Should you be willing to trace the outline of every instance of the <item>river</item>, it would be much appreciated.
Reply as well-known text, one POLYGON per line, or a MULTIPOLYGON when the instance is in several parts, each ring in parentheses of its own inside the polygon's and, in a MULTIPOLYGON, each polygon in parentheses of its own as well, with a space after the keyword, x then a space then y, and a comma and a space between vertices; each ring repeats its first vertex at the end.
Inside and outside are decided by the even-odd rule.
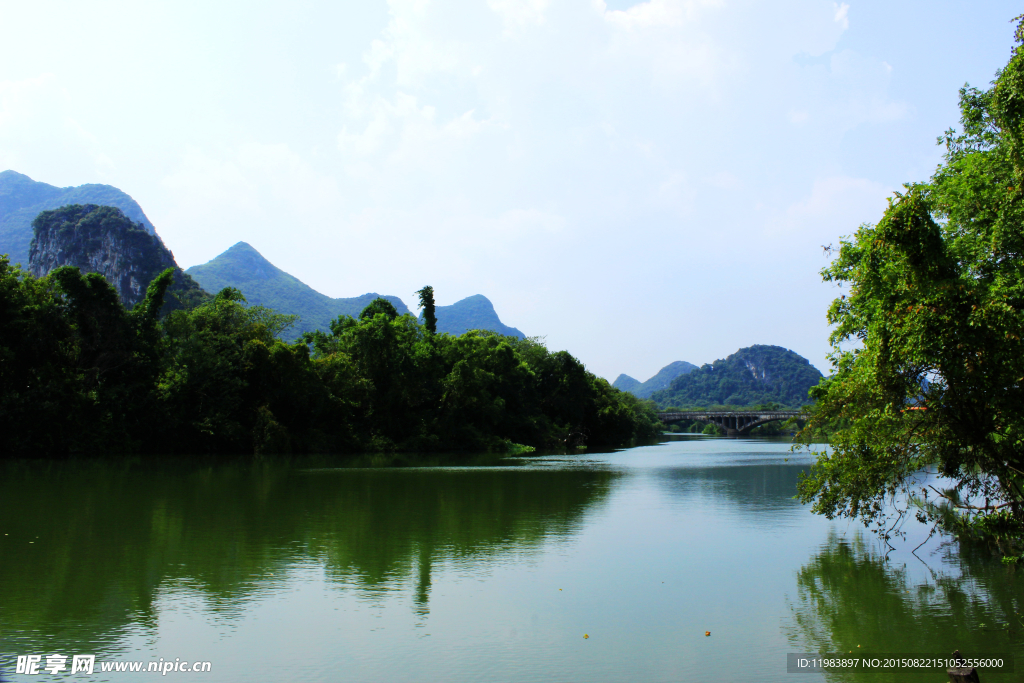
MULTIPOLYGON (((210 662, 210 670, 200 674, 169 671, 167 680, 415 682, 680 681, 945 681, 940 669, 787 674, 787 653, 831 652, 947 654, 957 647, 967 656, 997 653, 1024 654, 1024 585, 1015 569, 934 538, 912 554, 927 532, 914 521, 906 523, 907 538, 890 551, 855 523, 824 520, 794 499, 796 482, 811 460, 778 440, 679 436, 664 443, 607 453, 518 458, 486 466, 338 467, 322 462, 225 464, 106 462, 6 466, 0 488, 0 681, 149 680, 160 674, 102 673, 103 662, 210 662), (15 674, 17 655, 40 655, 37 675, 15 674), (95 655, 94 674, 70 673, 73 655, 95 655), (50 653, 67 656, 66 669, 53 675, 42 670, 50 653)), ((1021 680, 1021 673, 983 672, 982 682, 1021 680)))

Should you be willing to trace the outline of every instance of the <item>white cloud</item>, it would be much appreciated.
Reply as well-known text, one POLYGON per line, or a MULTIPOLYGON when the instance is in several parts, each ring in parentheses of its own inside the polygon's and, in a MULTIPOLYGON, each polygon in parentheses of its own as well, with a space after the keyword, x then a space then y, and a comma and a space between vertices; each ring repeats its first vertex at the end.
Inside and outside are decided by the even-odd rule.
POLYGON ((206 260, 236 241, 270 242, 282 238, 295 240, 294 228, 299 224, 307 234, 315 234, 324 217, 335 214, 344 201, 338 182, 331 176, 319 172, 286 144, 264 144, 249 142, 230 148, 225 147, 212 151, 191 147, 184 152, 176 165, 163 179, 162 184, 175 198, 174 204, 162 217, 164 223, 157 226, 167 243, 172 244, 180 264, 187 266, 206 260), (211 244, 214 235, 221 239, 211 244))
POLYGON ((675 172, 658 184, 656 194, 658 201, 671 209, 678 215, 684 215, 692 212, 696 197, 696 191, 684 173, 675 172))
POLYGON ((906 120, 914 114, 911 106, 904 100, 894 98, 889 91, 894 69, 886 62, 870 58, 852 50, 846 49, 831 53, 826 60, 795 68, 788 92, 792 96, 786 116, 789 122, 805 129, 816 128, 835 141, 843 133, 865 123, 888 123, 906 120))
POLYGON ((852 234, 860 224, 867 222, 873 223, 880 219, 893 189, 868 179, 834 176, 815 180, 808 196, 793 203, 767 223, 766 232, 770 237, 790 239, 798 236, 802 242, 817 241, 821 243, 830 243, 840 235, 852 234))
POLYGON ((735 175, 728 171, 720 171, 713 174, 707 178, 707 183, 715 188, 732 191, 742 189, 744 185, 742 181, 735 175))
POLYGON ((809 113, 804 110, 790 110, 787 117, 790 122, 797 125, 805 123, 809 118, 809 113))
POLYGON ((696 84, 705 89, 714 89, 719 82, 742 71, 742 56, 725 41, 721 40, 703 21, 710 19, 722 19, 729 14, 724 3, 717 0, 650 0, 623 11, 609 11, 604 14, 607 32, 602 42, 606 41, 609 57, 617 61, 624 60, 633 67, 649 72, 653 81, 659 88, 672 90, 696 84))
POLYGON ((836 94, 843 93, 845 98, 841 95, 833 100, 845 110, 843 117, 849 126, 864 121, 895 121, 906 117, 910 113, 907 103, 889 99, 886 92, 891 77, 892 67, 885 62, 868 59, 852 50, 844 50, 833 55, 830 61, 830 75, 831 87, 836 94))
POLYGON ((609 11, 605 13, 606 20, 628 30, 640 30, 655 27, 672 28, 682 26, 687 23, 694 23, 699 20, 702 12, 709 8, 722 7, 724 3, 720 0, 650 0, 636 4, 625 10, 609 11))
POLYGON ((486 0, 490 9, 500 16, 507 29, 519 28, 531 24, 543 24, 545 20, 545 14, 549 5, 549 0, 486 0))
MULTIPOLYGON (((888 185, 877 177, 844 168, 843 136, 865 124, 885 134, 935 102, 906 87, 894 95, 893 86, 912 62, 885 48, 836 49, 845 31, 866 31, 856 6, 830 0, 650 0, 616 12, 599 0, 392 0, 342 8, 315 0, 301 11, 269 14, 264 7, 214 9, 200 17, 186 4, 167 12, 170 29, 150 36, 161 49, 133 51, 132 61, 112 47, 90 48, 89 11, 62 25, 45 54, 21 43, 0 42, 5 81, 0 86, 0 164, 53 183, 110 182, 135 195, 185 265, 204 261, 239 239, 251 242, 273 262, 328 294, 345 297, 372 289, 406 296, 429 281, 445 298, 481 292, 524 316, 506 321, 578 354, 600 372, 631 371, 617 349, 644 348, 654 371, 672 359, 709 360, 751 342, 738 318, 708 320, 706 334, 678 320, 717 309, 716 297, 734 296, 776 276, 763 254, 773 252, 776 270, 814 274, 819 266, 772 250, 779 243, 825 243, 880 215, 888 185), (50 60, 27 75, 12 76, 19 54, 50 60), (603 288, 616 315, 601 315, 588 294, 603 288), (622 329, 622 311, 648 316, 650 324, 622 329), (132 89, 106 92, 89 79, 96 74, 132 89), (723 250, 724 235, 744 249, 723 250), (680 290, 701 306, 678 303, 680 290), (191 47, 167 60, 178 44, 191 47)), ((796 304, 771 310, 802 321, 821 316, 796 304)), ((24 25, 47 25, 38 14, 24 25)))
POLYGON ((75 103, 54 73, 46 73, 36 77, 19 80, 0 81, 0 170, 10 168, 34 177, 44 178, 52 184, 78 184, 84 182, 98 182, 108 178, 115 169, 115 161, 104 151, 102 141, 78 120, 75 103))
POLYGON ((841 26, 844 31, 849 28, 849 21, 848 17, 849 5, 845 3, 833 3, 835 9, 834 18, 835 22, 841 26))

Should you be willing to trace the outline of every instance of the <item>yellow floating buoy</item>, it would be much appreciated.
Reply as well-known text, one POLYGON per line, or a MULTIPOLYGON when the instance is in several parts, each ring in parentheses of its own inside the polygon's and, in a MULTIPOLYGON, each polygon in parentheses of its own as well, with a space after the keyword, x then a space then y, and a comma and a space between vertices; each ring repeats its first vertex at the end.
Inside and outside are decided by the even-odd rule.
POLYGON ((710 631, 706 631, 705 634, 706 637, 708 637, 712 634, 711 633, 710 631))
POLYGON ((590 638, 588 634, 584 634, 583 638, 586 639, 590 638))

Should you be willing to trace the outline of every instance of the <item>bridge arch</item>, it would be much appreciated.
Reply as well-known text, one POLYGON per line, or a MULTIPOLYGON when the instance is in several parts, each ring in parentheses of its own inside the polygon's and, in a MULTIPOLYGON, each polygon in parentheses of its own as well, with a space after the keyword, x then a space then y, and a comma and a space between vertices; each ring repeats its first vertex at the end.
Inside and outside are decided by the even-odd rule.
POLYGON ((657 414, 660 420, 666 424, 682 421, 699 421, 716 425, 720 427, 730 436, 743 436, 747 434, 753 429, 769 422, 789 419, 800 415, 800 411, 786 411, 772 410, 770 411, 694 411, 662 412, 657 414))

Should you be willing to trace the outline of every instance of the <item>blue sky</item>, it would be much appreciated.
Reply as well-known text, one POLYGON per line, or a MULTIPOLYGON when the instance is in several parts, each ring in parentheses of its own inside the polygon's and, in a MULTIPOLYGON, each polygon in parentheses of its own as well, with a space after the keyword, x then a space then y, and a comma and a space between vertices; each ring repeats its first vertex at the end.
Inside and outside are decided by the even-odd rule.
POLYGON ((331 297, 379 291, 414 302, 414 290, 431 283, 441 306, 478 292, 492 299, 504 322, 572 353, 610 381, 622 371, 643 381, 672 360, 707 363, 756 342, 794 349, 828 373, 826 307, 837 292, 817 275, 826 262, 821 247, 879 218, 890 193, 904 182, 927 179, 941 158, 935 138, 958 121, 957 90, 966 82, 984 88, 1009 57, 1016 9, 1011 3, 662 0, 635 4, 624 0, 396 0, 392 2, 0 2, 0 165, 52 184, 110 183, 137 199, 183 267, 205 262, 242 239, 276 264, 331 297))

